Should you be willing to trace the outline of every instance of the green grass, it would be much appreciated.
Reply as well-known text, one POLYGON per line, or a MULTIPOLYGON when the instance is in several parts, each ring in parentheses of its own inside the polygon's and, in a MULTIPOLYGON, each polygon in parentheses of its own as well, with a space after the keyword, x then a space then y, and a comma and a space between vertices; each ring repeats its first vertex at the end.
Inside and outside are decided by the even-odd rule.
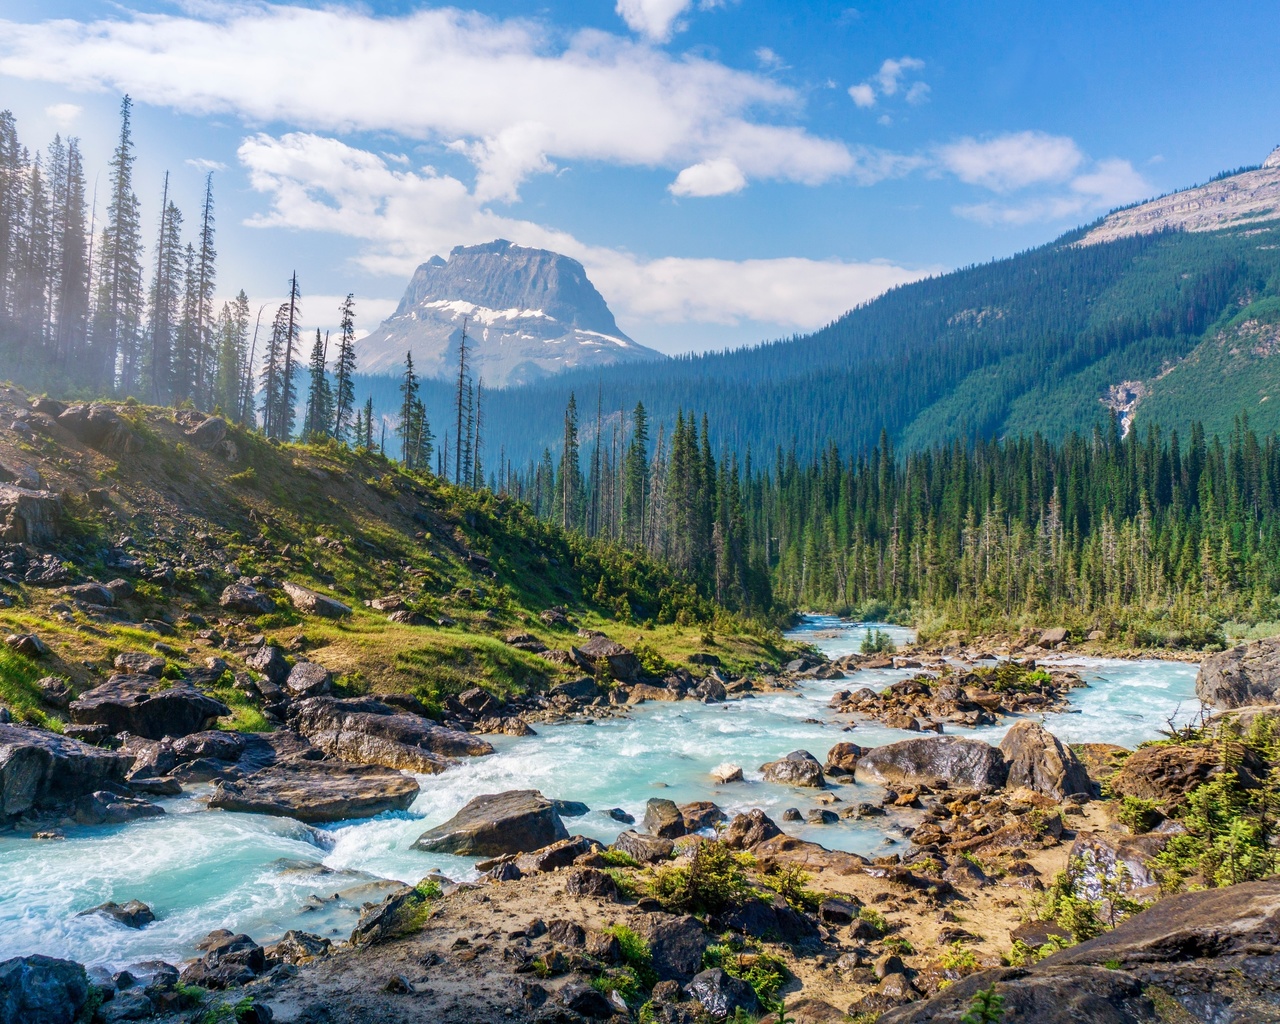
POLYGON ((0 646, 0 703, 9 707, 16 719, 27 723, 60 729, 56 719, 43 708, 40 689, 34 683, 47 674, 36 661, 12 651, 6 646, 0 646))

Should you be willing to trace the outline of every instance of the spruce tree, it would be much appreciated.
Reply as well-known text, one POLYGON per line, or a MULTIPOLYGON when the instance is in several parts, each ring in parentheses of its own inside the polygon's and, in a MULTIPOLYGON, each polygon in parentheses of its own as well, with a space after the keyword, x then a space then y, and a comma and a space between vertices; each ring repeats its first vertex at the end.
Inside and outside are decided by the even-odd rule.
POLYGON ((180 290, 184 282, 181 236, 182 216, 175 204, 168 198, 169 176, 166 171, 162 196, 161 216, 156 249, 156 264, 149 299, 148 349, 144 363, 144 377, 151 400, 158 403, 167 401, 171 393, 175 335, 180 319, 180 290))
POLYGON ((399 388, 401 397, 400 418, 396 431, 401 440, 402 450, 402 461, 406 468, 414 469, 420 433, 419 425, 416 421, 419 402, 419 381, 414 370, 411 352, 406 352, 405 368, 399 388))
POLYGON ((340 334, 335 365, 333 436, 340 442, 345 442, 348 423, 354 403, 354 377, 356 365, 354 313, 354 295, 350 292, 340 306, 340 334))
POLYGON ((333 395, 327 372, 327 337, 323 342, 318 327, 309 362, 309 384, 302 439, 313 443, 328 436, 333 417, 333 395))

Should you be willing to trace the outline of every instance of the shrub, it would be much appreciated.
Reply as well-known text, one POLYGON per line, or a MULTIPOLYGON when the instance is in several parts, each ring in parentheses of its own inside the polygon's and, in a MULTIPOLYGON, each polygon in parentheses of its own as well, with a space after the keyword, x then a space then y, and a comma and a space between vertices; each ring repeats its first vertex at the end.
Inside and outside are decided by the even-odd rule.
POLYGON ((896 645, 889 634, 879 629, 873 631, 868 627, 860 646, 860 653, 865 654, 891 654, 896 653, 896 645))
POLYGON ((968 1011, 961 1017, 960 1024, 1000 1024, 1004 1019, 1004 1001, 1002 996, 995 992, 994 986, 979 991, 975 994, 968 1011))
POLYGON ((612 849, 608 849, 601 852, 601 858, 609 865, 613 867, 626 868, 634 868, 639 867, 639 864, 633 857, 622 850, 612 849))
POLYGON ((764 876, 763 880, 765 884, 776 892, 794 909, 802 911, 816 911, 823 899, 823 894, 806 887, 812 877, 794 864, 785 864, 778 867, 764 876))
POLYGON ((901 956, 913 955, 916 951, 912 943, 904 937, 892 936, 883 940, 882 944, 885 949, 901 956))
POLYGON ((881 935, 887 934, 889 930, 889 924, 882 914, 869 907, 863 906, 859 912, 859 918, 867 923, 881 935))
MULTIPOLYGON (((626 925, 617 924, 604 929, 605 933, 613 936, 618 942, 626 966, 632 971, 638 982, 647 989, 652 987, 658 979, 652 965, 652 952, 648 942, 626 925)), ((624 998, 630 998, 624 993, 624 998)))
POLYGON ((1134 834, 1140 834, 1150 831, 1159 822, 1161 815, 1153 801, 1143 799, 1125 795, 1117 812, 1118 819, 1134 834))
POLYGON ((939 966, 942 970, 965 973, 976 970, 978 966, 976 954, 972 950, 965 948, 960 940, 956 940, 949 945, 939 958, 939 966))
POLYGON ((718 913, 747 899, 752 891, 743 871, 729 848, 719 841, 708 840, 698 844, 688 866, 670 866, 659 869, 653 879, 653 895, 671 911, 697 914, 718 913))

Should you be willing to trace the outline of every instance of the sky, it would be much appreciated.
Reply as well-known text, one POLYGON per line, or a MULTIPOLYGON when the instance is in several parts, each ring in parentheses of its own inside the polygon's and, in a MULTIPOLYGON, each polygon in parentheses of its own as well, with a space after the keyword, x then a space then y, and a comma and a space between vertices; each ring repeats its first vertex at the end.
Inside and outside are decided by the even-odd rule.
POLYGON ((417 2, 315 3, 0 0, 0 107, 14 111, 23 143, 41 149, 56 132, 81 138, 91 178, 103 191, 123 93, 134 98, 135 179, 148 236, 156 232, 164 173, 193 230, 206 174, 214 174, 220 295, 245 289, 254 304, 278 302, 296 269, 311 324, 332 327, 339 297, 354 291, 363 330, 391 313, 414 267, 436 254, 501 237, 579 258, 631 338, 670 354, 748 344, 815 328, 898 283, 1037 246, 1118 206, 1203 181, 1224 169, 1260 163, 1280 141, 1280 19, 1274 2, 1242 3, 846 3, 745 0, 610 0, 536 3, 507 0, 452 7, 417 2))

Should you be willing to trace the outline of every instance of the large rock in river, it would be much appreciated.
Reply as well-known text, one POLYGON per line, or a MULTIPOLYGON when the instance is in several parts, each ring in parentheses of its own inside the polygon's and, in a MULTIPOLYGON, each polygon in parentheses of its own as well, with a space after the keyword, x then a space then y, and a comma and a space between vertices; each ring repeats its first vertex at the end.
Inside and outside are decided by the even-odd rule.
POLYGON ((1202 662, 1196 681, 1196 694, 1201 701, 1214 707, 1228 709, 1253 704, 1280 704, 1280 638, 1269 638, 1240 645, 1207 658, 1202 662))
POLYGON ((405 810, 419 793, 418 783, 410 776, 386 767, 297 760, 279 762, 241 779, 218 782, 208 804, 211 808, 291 817, 306 822, 321 823, 368 817, 390 810, 405 810))
POLYGON ((1091 781, 1084 766, 1073 752, 1039 724, 1029 720, 1021 720, 1014 724, 1002 741, 999 748, 1008 766, 1007 786, 1011 788, 1026 788, 1060 801, 1070 794, 1091 793, 1091 781))
POLYGON ((441 772, 452 763, 452 757, 490 754, 495 749, 487 741, 460 731, 442 727, 417 715, 406 713, 374 699, 359 698, 345 699, 318 697, 301 701, 293 706, 290 716, 291 725, 316 747, 345 761, 379 765, 429 774, 441 772))
POLYGON ((80 1019, 89 997, 90 987, 86 971, 81 964, 39 955, 0 961, 0 1024, 69 1024, 80 1019))
POLYGON ((787 754, 784 758, 762 765, 760 769, 765 781, 787 785, 812 788, 826 788, 822 764, 808 751, 798 750, 787 754))
POLYGON ((108 786, 121 784, 133 761, 131 756, 97 748, 57 734, 16 725, 0 724, 0 821, 34 811, 65 809, 76 801, 108 786))
POLYGON ((69 706, 72 722, 82 725, 104 725, 113 733, 127 732, 149 739, 158 739, 168 736, 183 736, 210 728, 217 718, 232 713, 225 704, 202 693, 187 682, 169 682, 142 675, 115 675, 104 684, 84 693, 69 706))
POLYGON ((1212 1021, 1216 1024, 1260 1024, 1280 1021, 1280 879, 1271 879, 1173 896, 1163 900, 1108 933, 1055 954, 1030 968, 990 970, 961 979, 933 998, 890 1011, 879 1018, 879 1024, 961 1024, 978 991, 993 987, 1004 999, 1004 1020, 1053 1024, 1154 1024, 1172 1021, 1212 1021))
POLYGON ((1008 767, 1000 750, 982 741, 948 736, 935 736, 926 738, 910 739, 874 748, 862 756, 858 763, 858 770, 863 776, 889 784, 916 785, 939 779, 964 787, 980 789, 994 789, 1005 785, 1008 767))
POLYGON ((489 857, 530 852, 567 838, 568 834, 552 802, 536 790, 519 790, 478 796, 470 801, 450 820, 423 833, 414 844, 415 848, 432 852, 489 857))

